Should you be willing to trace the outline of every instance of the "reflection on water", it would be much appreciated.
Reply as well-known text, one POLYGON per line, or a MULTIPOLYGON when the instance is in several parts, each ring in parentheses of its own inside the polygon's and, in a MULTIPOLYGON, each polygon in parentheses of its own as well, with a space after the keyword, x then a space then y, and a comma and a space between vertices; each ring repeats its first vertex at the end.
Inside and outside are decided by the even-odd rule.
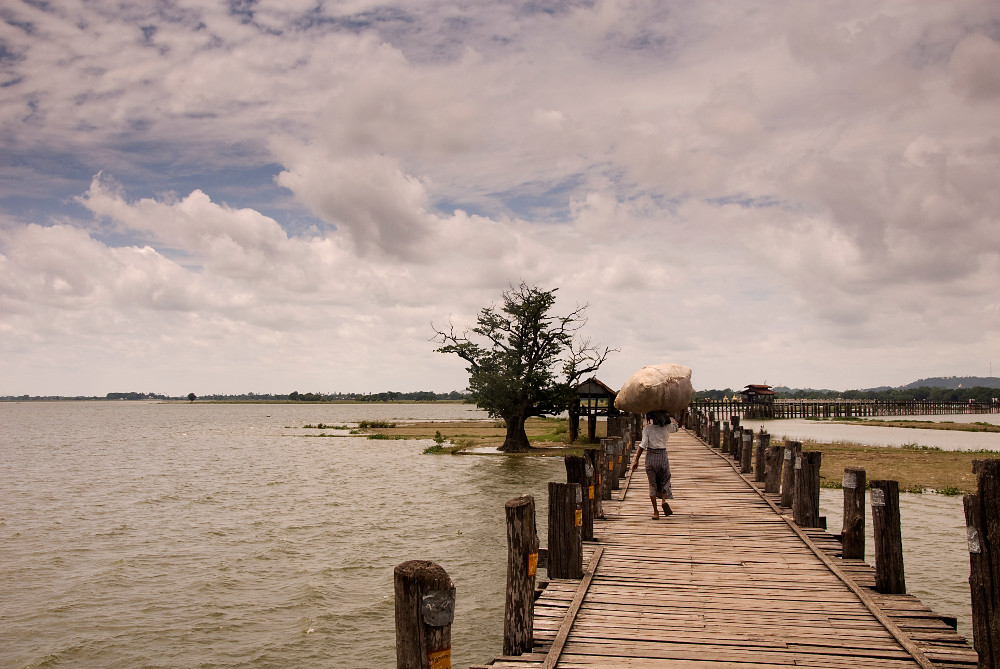
MULTIPOLYGON (((523 492, 536 495, 540 536, 545 537, 547 481, 566 479, 562 459, 423 455, 432 441, 377 441, 357 437, 305 438, 304 424, 383 420, 484 418, 464 405, 227 405, 94 402, 90 403, 0 404, 0 423, 6 427, 0 454, 0 632, 5 666, 100 667, 168 666, 269 667, 308 666, 364 667, 392 666, 394 655, 392 569, 407 559, 437 560, 455 580, 458 596, 453 638, 455 667, 486 661, 501 650, 506 550, 503 503, 523 492)), ((904 524, 908 587, 941 612, 962 617, 968 609, 968 591, 960 592, 968 567, 956 498, 904 495, 904 524), (946 574, 957 575, 958 586, 947 581, 946 574)), ((840 523, 836 491, 823 491, 824 510, 834 528, 840 523)))

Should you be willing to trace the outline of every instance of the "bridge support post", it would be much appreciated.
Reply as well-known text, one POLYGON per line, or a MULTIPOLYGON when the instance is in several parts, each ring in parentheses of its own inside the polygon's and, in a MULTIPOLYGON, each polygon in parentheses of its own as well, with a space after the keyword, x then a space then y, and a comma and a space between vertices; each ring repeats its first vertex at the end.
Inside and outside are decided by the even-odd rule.
POLYGON ((801 442, 796 441, 786 440, 783 456, 783 460, 781 486, 781 506, 788 508, 792 507, 794 495, 794 469, 796 457, 801 450, 801 442))
POLYGON ((507 501, 505 507, 508 547, 507 580, 505 605, 503 655, 519 655, 525 652, 531 652, 533 645, 533 620, 534 596, 539 550, 539 541, 536 530, 534 498, 528 494, 507 501))
POLYGON ((578 483, 581 487, 583 498, 583 511, 582 540, 587 541, 592 541, 594 537, 594 499, 595 495, 594 474, 593 468, 585 456, 575 456, 569 455, 564 457, 568 483, 578 483))
POLYGON ((871 480, 870 484, 875 553, 876 591, 886 594, 902 594, 906 593, 902 546, 899 506, 899 495, 898 482, 891 480, 871 480))
POLYGON ((753 431, 745 428, 742 435, 742 444, 740 452, 740 471, 745 474, 752 472, 753 438, 753 431))
POLYGON ((819 494, 820 472, 822 453, 818 451, 807 452, 803 451, 796 455, 794 470, 794 492, 792 505, 794 522, 801 527, 821 527, 822 523, 819 516, 819 494))
POLYGON ((606 473, 609 484, 609 496, 605 499, 611 499, 610 491, 620 489, 619 466, 618 440, 613 438, 601 439, 601 446, 606 455, 608 460, 606 473))
POLYGON ((865 532, 866 472, 863 468, 845 468, 843 478, 843 492, 844 496, 842 538, 842 554, 844 559, 865 559, 865 532))
POLYGON ((765 492, 773 494, 780 492, 780 488, 784 448, 781 446, 769 446, 765 450, 765 473, 764 478, 765 488, 765 492))
POLYGON ((445 570, 434 562, 415 560, 396 565, 394 572, 395 617, 397 669, 426 669, 439 666, 451 666, 451 628, 454 614, 455 586, 445 570))
POLYGON ((964 496, 964 503, 970 554, 970 586, 972 601, 974 647, 979 657, 979 669, 1000 669, 1000 515, 997 511, 1000 507, 1000 459, 974 460, 973 470, 977 477, 977 493, 964 496))
POLYGON ((579 579, 583 577, 582 560, 582 505, 583 501, 581 487, 575 483, 561 483, 549 482, 548 541, 548 578, 579 579))
POLYGON ((754 480, 757 482, 764 482, 766 474, 766 451, 770 443, 770 436, 766 431, 761 431, 758 436, 757 446, 755 451, 754 474, 754 480))
POLYGON ((606 461, 602 449, 594 448, 584 450, 585 454, 594 472, 593 480, 595 495, 593 500, 594 504, 593 510, 594 518, 600 519, 604 518, 602 502, 604 498, 604 487, 606 484, 606 475, 605 477, 606 461))

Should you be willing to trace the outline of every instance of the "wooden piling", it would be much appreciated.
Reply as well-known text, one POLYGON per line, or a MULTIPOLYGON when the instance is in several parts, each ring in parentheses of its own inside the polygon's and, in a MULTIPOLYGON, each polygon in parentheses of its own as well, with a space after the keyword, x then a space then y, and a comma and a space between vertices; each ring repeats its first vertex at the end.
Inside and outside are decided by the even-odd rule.
POLYGON ((415 560, 398 564, 394 571, 395 613, 397 669, 434 669, 451 666, 451 628, 454 616, 455 586, 445 570, 434 562, 415 560))
POLYGON ((843 559, 865 559, 865 533, 866 471, 861 468, 845 468, 842 482, 844 498, 843 502, 842 551, 843 559))
MULTIPOLYGON (((600 440, 602 449, 606 455, 607 459, 607 467, 606 474, 610 491, 617 490, 620 488, 620 481, 617 475, 617 461, 616 444, 617 440, 613 438, 604 438, 600 440)), ((611 499, 610 494, 607 499, 611 499)))
POLYGON ((781 506, 788 508, 792 507, 794 495, 794 486, 795 458, 801 450, 801 442, 790 440, 786 440, 783 456, 781 487, 781 506))
POLYGON ((548 486, 549 492, 548 535, 548 578, 578 579, 582 578, 582 492, 579 484, 550 482, 548 486))
POLYGON ((519 655, 532 650, 534 621, 533 616, 534 595, 539 551, 539 541, 536 530, 534 498, 528 494, 507 501, 505 507, 508 547, 507 580, 505 607, 503 651, 505 655, 519 655))
POLYGON ((898 482, 891 480, 873 480, 869 482, 875 545, 875 561, 876 591, 886 594, 904 594, 906 590, 904 572, 899 505, 899 495, 898 482))
POLYGON ((604 499, 604 483, 606 478, 604 474, 605 463, 603 457, 603 449, 593 448, 584 450, 584 453, 593 470, 593 482, 595 494, 593 500, 593 516, 596 520, 605 518, 603 511, 602 499, 604 499))
POLYGON ((742 435, 742 446, 740 452, 740 472, 746 474, 752 472, 753 438, 753 431, 745 428, 742 435))
POLYGON ((594 537, 594 506, 595 488, 593 479, 594 470, 585 456, 575 456, 569 455, 564 457, 568 483, 578 483, 581 487, 583 498, 583 514, 582 537, 583 541, 592 541, 594 537))
POLYGON ((794 489, 792 506, 794 522, 801 527, 821 527, 819 512, 819 494, 820 472, 822 453, 818 451, 801 452, 796 455, 794 469, 794 489))
POLYGON ((766 493, 776 494, 780 492, 781 476, 784 450, 782 446, 769 446, 765 450, 765 468, 764 487, 766 493))
POLYGON ((977 493, 964 496, 964 502, 970 558, 970 575, 969 580, 972 599, 972 608, 974 647, 978 654, 978 669, 1000 669, 1000 510, 1000 459, 974 460, 973 471, 977 477, 977 493))
POLYGON ((722 442, 722 447, 721 449, 723 453, 727 454, 731 453, 732 448, 731 445, 731 431, 729 423, 725 423, 723 427, 722 442))
POLYGON ((757 482, 764 482, 766 475, 766 450, 769 446, 770 442, 770 435, 766 432, 762 430, 759 434, 755 453, 754 468, 754 480, 757 482))

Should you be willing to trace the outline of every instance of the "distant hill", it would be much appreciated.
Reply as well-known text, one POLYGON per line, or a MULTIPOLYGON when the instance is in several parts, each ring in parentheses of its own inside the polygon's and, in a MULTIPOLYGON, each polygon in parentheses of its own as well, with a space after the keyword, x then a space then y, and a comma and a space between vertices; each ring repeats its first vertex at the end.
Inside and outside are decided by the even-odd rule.
POLYGON ((919 380, 901 387, 903 389, 913 389, 923 387, 952 389, 977 387, 996 388, 1000 388, 1000 378, 996 377, 977 377, 967 376, 963 377, 955 376, 950 377, 933 377, 919 380))

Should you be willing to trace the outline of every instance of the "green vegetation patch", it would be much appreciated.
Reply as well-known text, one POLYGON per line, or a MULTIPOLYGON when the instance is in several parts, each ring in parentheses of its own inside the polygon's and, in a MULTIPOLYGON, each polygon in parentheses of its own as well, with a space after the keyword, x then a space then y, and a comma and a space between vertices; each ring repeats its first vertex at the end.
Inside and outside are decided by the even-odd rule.
POLYGON ((845 467, 865 468, 867 480, 888 479, 898 481, 901 490, 912 492, 935 491, 947 494, 962 494, 976 491, 976 479, 972 472, 973 460, 1000 457, 1000 453, 993 451, 947 451, 932 447, 913 445, 898 447, 881 447, 842 442, 826 444, 807 440, 802 442, 804 451, 822 451, 821 486, 831 488, 840 488, 845 467))

